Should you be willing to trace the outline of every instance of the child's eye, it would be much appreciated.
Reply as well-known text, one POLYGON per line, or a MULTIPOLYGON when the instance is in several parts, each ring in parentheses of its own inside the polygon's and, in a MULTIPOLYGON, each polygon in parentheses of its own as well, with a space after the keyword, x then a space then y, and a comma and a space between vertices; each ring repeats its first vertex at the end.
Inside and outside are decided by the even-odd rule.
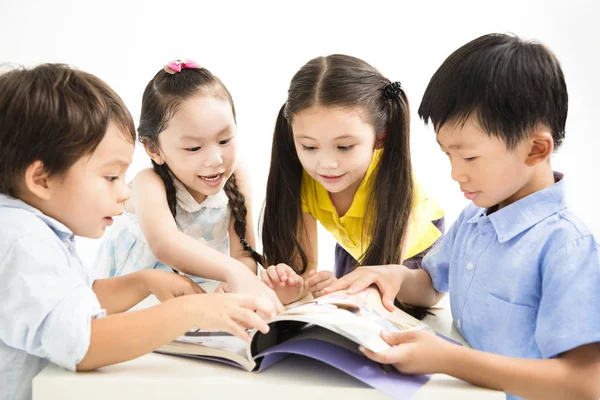
POLYGON ((118 178, 118 176, 106 176, 108 177, 104 177, 110 182, 113 182, 117 180, 118 178))
POLYGON ((232 139, 233 138, 230 138, 223 140, 218 143, 221 145, 225 145, 229 143, 232 139))
POLYGON ((184 150, 191 152, 195 152, 201 149, 201 147, 199 146, 197 147, 187 148, 184 150))
POLYGON ((306 151, 311 151, 316 150, 316 147, 302 145, 302 149, 306 151))
POLYGON ((464 160, 468 163, 472 162, 476 159, 478 158, 476 157, 467 157, 469 158, 464 158, 464 160))
POLYGON ((345 151, 343 152, 349 151, 353 149, 355 145, 351 145, 349 146, 340 146, 336 147, 341 151, 345 151))

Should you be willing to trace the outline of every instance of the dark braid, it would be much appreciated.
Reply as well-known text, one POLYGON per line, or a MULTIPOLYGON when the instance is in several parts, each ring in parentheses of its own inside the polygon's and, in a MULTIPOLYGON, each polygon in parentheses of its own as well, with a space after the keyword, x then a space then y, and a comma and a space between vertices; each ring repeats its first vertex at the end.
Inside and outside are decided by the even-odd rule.
MULTIPOLYGON (((173 177, 167 164, 165 163, 161 164, 157 164, 153 159, 152 161, 153 169, 161 178, 165 186, 165 189, 168 205, 177 226, 179 227, 176 220, 176 205, 177 201, 176 196, 176 189, 173 177)), ((171 267, 172 271, 179 274, 179 271, 171 267)))
POLYGON ((152 161, 153 169, 161 178, 165 186, 166 195, 169 208, 174 219, 176 220, 176 206, 177 202, 176 193, 176 189, 173 177, 167 164, 165 163, 158 165, 153 159, 152 161))
POLYGON ((234 229, 239 237, 244 250, 250 253, 250 254, 255 261, 261 265, 263 265, 262 255, 255 251, 246 241, 246 224, 247 212, 244 195, 239 190, 236 180, 235 174, 232 174, 224 186, 224 190, 229 200, 229 205, 234 221, 234 229))

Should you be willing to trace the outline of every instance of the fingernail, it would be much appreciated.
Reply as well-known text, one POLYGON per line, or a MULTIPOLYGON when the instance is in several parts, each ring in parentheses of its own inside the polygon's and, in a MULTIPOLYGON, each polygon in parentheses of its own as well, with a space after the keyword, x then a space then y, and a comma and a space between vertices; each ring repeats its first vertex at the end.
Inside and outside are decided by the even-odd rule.
POLYGON ((359 350, 364 353, 366 349, 362 346, 359 346, 359 350))

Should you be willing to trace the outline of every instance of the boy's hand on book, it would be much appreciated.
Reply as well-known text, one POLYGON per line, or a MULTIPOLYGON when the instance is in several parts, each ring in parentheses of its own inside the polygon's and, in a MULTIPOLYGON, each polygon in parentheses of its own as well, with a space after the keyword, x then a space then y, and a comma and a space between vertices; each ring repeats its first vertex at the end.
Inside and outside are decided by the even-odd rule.
POLYGON ((162 302, 180 296, 194 294, 201 294, 206 292, 201 287, 188 277, 170 272, 158 270, 145 270, 140 272, 144 284, 149 292, 157 297, 162 302))
POLYGON ((335 291, 347 289, 347 294, 354 294, 374 284, 376 284, 382 296, 382 303, 389 311, 395 310, 394 301, 400 289, 404 274, 402 274, 404 266, 384 265, 382 266, 365 266, 356 268, 353 272, 342 277, 323 290, 323 294, 328 294, 335 291))
POLYGON ((319 271, 313 270, 309 272, 309 278, 305 282, 305 286, 308 291, 312 293, 314 297, 319 297, 325 293, 321 292, 326 288, 333 284, 337 279, 334 274, 330 271, 319 271))
POLYGON ((271 266, 266 269, 261 270, 260 275, 263 282, 272 289, 273 289, 283 304, 288 304, 297 300, 304 295, 304 281, 302 277, 296 274, 294 270, 286 264, 281 263, 275 266, 271 266))
POLYGON ((207 330, 220 331, 226 331, 246 341, 250 341, 250 336, 246 329, 256 329, 264 333, 269 332, 269 327, 264 320, 275 316, 275 308, 272 302, 263 296, 258 296, 237 293, 233 294, 208 294, 200 296, 195 296, 195 300, 201 304, 195 303, 195 317, 194 326, 207 330))
POLYGON ((359 349, 369 358, 383 364, 390 364, 397 370, 402 373, 409 374, 429 374, 441 372, 440 367, 441 359, 449 352, 445 351, 450 347, 455 345, 429 332, 417 331, 410 331, 392 333, 383 331, 380 336, 393 347, 381 352, 375 353, 360 346, 359 349))

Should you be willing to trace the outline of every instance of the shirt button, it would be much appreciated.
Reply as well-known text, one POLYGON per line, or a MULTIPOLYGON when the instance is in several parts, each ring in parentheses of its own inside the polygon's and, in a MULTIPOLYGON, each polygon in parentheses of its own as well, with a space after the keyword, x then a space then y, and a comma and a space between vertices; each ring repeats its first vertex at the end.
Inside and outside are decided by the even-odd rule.
POLYGON ((467 266, 466 265, 466 270, 469 271, 471 271, 473 269, 473 265, 472 262, 469 262, 467 266))
POLYGON ((459 330, 461 327, 461 323, 460 319, 457 319, 456 322, 456 326, 459 330))

